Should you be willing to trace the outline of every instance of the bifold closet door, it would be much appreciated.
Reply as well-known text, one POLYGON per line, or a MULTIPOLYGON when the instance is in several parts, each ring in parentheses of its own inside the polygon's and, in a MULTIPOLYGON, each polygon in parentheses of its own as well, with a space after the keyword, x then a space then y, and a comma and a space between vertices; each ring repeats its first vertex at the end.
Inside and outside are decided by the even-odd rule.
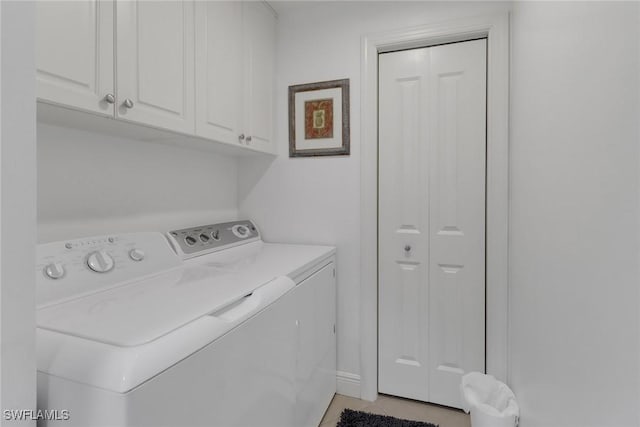
POLYGON ((486 39, 388 53, 379 55, 379 376, 379 392, 460 408, 460 377, 470 371, 485 371, 485 188, 486 166, 486 39))

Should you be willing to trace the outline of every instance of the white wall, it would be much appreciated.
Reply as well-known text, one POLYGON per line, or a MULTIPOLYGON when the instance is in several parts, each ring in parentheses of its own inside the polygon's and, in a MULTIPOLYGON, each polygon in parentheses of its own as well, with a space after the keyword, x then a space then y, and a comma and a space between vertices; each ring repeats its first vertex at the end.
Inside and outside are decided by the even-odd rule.
MULTIPOLYGON (((512 87, 510 292, 510 381, 521 403, 523 427, 608 426, 639 426, 639 291, 640 182, 639 169, 640 17, 639 3, 515 3, 512 21, 512 87)), ((177 226, 234 217, 235 213, 256 219, 267 240, 335 244, 338 248, 338 369, 359 375, 359 346, 360 54, 360 41, 362 34, 508 10, 511 3, 421 2, 275 3, 279 11, 276 131, 280 156, 273 162, 263 159, 230 160, 218 155, 46 126, 38 127, 39 237, 41 241, 111 231, 115 223, 123 231, 177 226), (287 86, 337 78, 351 78, 351 157, 289 160, 287 152, 287 86), (178 162, 179 172, 170 169, 178 162)))
POLYGON ((511 240, 510 244, 511 290, 511 355, 510 380, 522 407, 522 426, 602 426, 615 427, 640 425, 638 369, 639 358, 639 278, 638 271, 639 166, 640 72, 640 3, 515 2, 512 19, 511 240))
POLYGON ((360 223, 360 81, 361 37, 369 33, 476 15, 503 12, 511 6, 507 3, 450 2, 273 2, 279 13, 276 106, 277 119, 276 136, 280 157, 270 165, 259 161, 241 161, 239 177, 239 208, 242 215, 254 218, 261 227, 267 240, 333 244, 338 248, 338 310, 337 315, 338 335, 338 370, 355 375, 359 374, 360 344, 359 335, 360 257, 359 236, 360 223), (351 94, 351 155, 347 157, 297 159, 288 159, 287 89, 289 85, 335 79, 349 78, 351 94))
MULTIPOLYGON (((2 1, 0 5, 0 339, 0 410, 34 410, 36 405, 35 318, 34 310, 35 292, 35 279, 34 275, 36 206, 35 195, 36 179, 35 102, 35 8, 32 2, 14 2, 2 1)), ((6 420, 3 412, 0 419, 0 425, 35 426, 35 422, 29 420, 17 421, 6 420)))
MULTIPOLYGON (((522 405, 522 426, 638 426, 639 301, 638 284, 639 216, 639 65, 638 3, 539 3, 516 2, 512 21, 511 258, 510 380, 522 405)), ((359 374, 359 271, 360 37, 367 33, 495 12, 510 8, 511 4, 463 3, 274 3, 279 12, 277 107, 277 138, 281 156, 272 164, 250 161, 240 163, 239 212, 256 219, 270 240, 328 243, 338 245, 338 369, 359 374), (351 78, 351 156, 347 158, 287 159, 287 89, 288 85, 339 78, 351 78)))
POLYGON ((237 217, 237 159, 210 152, 115 137, 40 123, 38 129, 38 238, 40 242, 107 233, 150 230, 160 231, 233 219, 237 217))

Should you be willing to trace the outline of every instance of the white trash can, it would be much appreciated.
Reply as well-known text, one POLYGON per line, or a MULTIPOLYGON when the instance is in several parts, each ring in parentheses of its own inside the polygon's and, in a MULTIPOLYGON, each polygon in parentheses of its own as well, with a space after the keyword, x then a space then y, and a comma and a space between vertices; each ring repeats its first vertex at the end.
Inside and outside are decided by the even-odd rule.
POLYGON ((505 384, 497 380, 492 375, 487 375, 477 372, 472 372, 463 376, 461 384, 461 391, 464 411, 471 414, 471 427, 514 427, 518 425, 519 411, 519 407, 514 394, 510 388, 505 384))

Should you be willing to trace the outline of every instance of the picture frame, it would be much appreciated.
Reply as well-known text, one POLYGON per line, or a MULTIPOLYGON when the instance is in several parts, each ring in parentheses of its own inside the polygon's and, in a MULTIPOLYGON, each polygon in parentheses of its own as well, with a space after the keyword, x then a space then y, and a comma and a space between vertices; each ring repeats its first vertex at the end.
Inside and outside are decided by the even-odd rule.
POLYGON ((350 114, 349 79, 340 79, 313 83, 293 85, 288 87, 289 115, 289 157, 344 156, 350 155, 350 125, 349 120, 350 114))

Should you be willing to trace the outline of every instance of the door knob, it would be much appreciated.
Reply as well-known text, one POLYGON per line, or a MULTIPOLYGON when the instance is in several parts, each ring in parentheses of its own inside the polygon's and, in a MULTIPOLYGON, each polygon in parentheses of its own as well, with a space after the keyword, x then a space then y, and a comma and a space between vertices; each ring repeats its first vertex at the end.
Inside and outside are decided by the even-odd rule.
POLYGON ((105 95, 104 99, 107 103, 112 104, 116 103, 115 102, 115 98, 113 94, 109 93, 110 94, 105 95))
POLYGON ((410 252, 412 248, 410 245, 405 245, 404 249, 405 251, 406 252, 410 252))
POLYGON ((127 98, 123 103, 124 106, 129 109, 133 108, 134 104, 134 103, 131 99, 127 98))

